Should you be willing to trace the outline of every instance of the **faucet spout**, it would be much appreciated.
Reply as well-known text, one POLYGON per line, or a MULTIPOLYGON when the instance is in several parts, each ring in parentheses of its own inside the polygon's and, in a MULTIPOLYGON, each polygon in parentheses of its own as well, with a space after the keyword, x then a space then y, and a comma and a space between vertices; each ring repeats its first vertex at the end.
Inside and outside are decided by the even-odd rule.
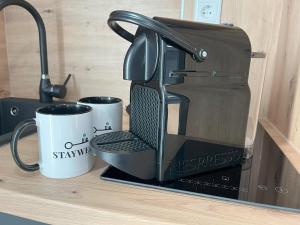
POLYGON ((8 6, 13 6, 11 5, 19 6, 25 9, 32 15, 36 22, 38 28, 39 36, 40 59, 41 71, 41 77, 39 90, 40 100, 42 102, 52 102, 54 97, 60 98, 64 98, 66 94, 66 89, 65 85, 52 85, 48 73, 48 67, 47 48, 46 29, 42 18, 36 9, 29 3, 23 0, 0 0, 0 12, 4 8, 8 6))
POLYGON ((47 74, 48 76, 48 67, 47 50, 46 35, 46 31, 44 23, 40 15, 37 11, 32 5, 25 1, 21 0, 0 0, 0 11, 4 8, 8 6, 13 5, 19 6, 25 9, 32 15, 35 20, 38 27, 39 35, 40 58, 41 64, 41 74, 46 76, 47 74))

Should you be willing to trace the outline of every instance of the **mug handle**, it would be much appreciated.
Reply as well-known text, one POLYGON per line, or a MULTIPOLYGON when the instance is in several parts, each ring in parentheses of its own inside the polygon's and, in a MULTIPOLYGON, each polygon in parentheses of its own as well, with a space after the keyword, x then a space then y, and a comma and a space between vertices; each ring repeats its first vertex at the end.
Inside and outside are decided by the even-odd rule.
POLYGON ((26 128, 32 126, 36 126, 36 120, 34 119, 28 119, 19 123, 14 130, 13 133, 10 145, 13 158, 17 165, 22 169, 26 171, 31 171, 29 172, 35 171, 39 169, 39 164, 36 163, 36 164, 29 165, 22 162, 19 156, 17 147, 18 145, 18 141, 21 135, 26 128))

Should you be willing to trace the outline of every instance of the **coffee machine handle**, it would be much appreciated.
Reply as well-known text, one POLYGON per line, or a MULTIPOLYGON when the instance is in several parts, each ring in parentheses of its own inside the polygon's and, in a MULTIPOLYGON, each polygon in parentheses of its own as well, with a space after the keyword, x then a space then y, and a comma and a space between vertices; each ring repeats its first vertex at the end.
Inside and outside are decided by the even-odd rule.
POLYGON ((196 61, 200 62, 204 61, 206 57, 203 54, 203 49, 198 49, 192 45, 192 44, 180 37, 181 35, 172 29, 162 23, 158 21, 140 14, 135 13, 127 11, 117 10, 111 13, 107 22, 110 27, 113 30, 122 37, 130 42, 134 42, 135 36, 124 29, 116 21, 126 22, 141 26, 155 32, 165 38, 169 40, 177 45, 192 56, 196 61))

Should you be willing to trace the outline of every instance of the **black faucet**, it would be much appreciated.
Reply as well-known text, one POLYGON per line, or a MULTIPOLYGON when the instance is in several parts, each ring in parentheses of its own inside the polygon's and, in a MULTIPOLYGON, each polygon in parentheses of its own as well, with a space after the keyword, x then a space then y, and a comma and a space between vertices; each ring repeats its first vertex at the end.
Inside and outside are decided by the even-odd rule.
POLYGON ((66 89, 66 85, 69 80, 71 75, 68 76, 63 85, 52 85, 48 73, 48 68, 47 49, 46 32, 44 23, 40 15, 36 9, 32 5, 27 2, 23 0, 0 0, 0 12, 4 8, 8 6, 13 5, 19 6, 25 9, 32 15, 35 20, 38 27, 39 35, 40 56, 41 66, 41 77, 39 91, 40 98, 40 102, 48 103, 53 101, 53 97, 60 98, 64 98, 66 94, 67 90, 66 89))

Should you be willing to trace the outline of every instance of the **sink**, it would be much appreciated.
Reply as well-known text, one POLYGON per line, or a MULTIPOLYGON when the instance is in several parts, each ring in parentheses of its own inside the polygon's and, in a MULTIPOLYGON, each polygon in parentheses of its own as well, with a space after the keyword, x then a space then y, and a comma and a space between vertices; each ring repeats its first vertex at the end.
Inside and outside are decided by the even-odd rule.
MULTIPOLYGON (((9 97, 0 99, 0 145, 10 142, 11 136, 14 129, 17 124, 22 121, 26 119, 34 118, 36 109, 47 105, 61 103, 63 102, 41 103, 38 99, 17 98, 9 97)), ((31 127, 26 130, 23 134, 23 136, 31 134, 37 131, 35 127, 31 127)))

